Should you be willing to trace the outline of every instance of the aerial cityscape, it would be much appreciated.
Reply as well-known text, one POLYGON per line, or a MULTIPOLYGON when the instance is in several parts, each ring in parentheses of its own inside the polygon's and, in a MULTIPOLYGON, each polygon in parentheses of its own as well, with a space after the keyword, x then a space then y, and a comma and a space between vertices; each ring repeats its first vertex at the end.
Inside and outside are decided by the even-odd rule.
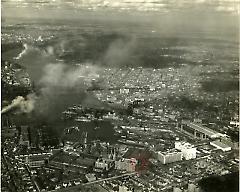
POLYGON ((235 192, 239 192, 239 28, 239 2, 219 0, 208 1, 202 0, 175 0, 171 1, 157 0, 116 0, 112 1, 100 0, 69 0, 65 1, 45 0, 16 0, 6 1, 2 0, 1 53, 1 191, 6 192, 80 192, 235 192))

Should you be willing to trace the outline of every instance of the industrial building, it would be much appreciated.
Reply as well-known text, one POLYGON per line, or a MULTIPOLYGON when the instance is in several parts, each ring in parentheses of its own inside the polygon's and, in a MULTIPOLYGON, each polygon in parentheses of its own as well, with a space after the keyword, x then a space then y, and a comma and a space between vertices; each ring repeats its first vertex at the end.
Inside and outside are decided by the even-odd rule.
POLYGON ((27 157, 27 163, 29 166, 30 167, 40 167, 45 164, 46 160, 47 162, 49 158, 49 155, 47 154, 36 154, 38 155, 34 155, 27 157))
POLYGON ((49 159, 52 154, 53 153, 34 153, 32 154, 31 154, 15 156, 15 158, 20 160, 20 161, 24 162, 30 167, 40 167, 46 163, 49 159))
POLYGON ((73 155, 71 155, 65 152, 60 152, 50 157, 48 166, 60 169, 68 170, 79 171, 83 173, 87 172, 90 169, 94 166, 95 160, 95 159, 73 155))
POLYGON ((157 158, 162 164, 166 164, 174 162, 181 161, 183 157, 183 153, 180 151, 176 149, 171 149, 169 150, 164 152, 160 152, 160 150, 157 154, 157 158))
POLYGON ((212 138, 218 138, 222 136, 222 134, 218 132, 208 128, 200 124, 191 122, 189 121, 182 121, 181 128, 180 126, 181 131, 182 131, 191 135, 195 138, 203 139, 212 138))
POLYGON ((217 140, 216 141, 210 142, 210 146, 211 145, 217 148, 218 149, 219 149, 225 152, 228 151, 232 150, 231 149, 231 147, 217 140))
POLYGON ((192 145, 190 143, 177 141, 176 143, 175 141, 175 148, 181 151, 183 155, 183 158, 186 160, 195 159, 196 157, 197 149, 192 145))

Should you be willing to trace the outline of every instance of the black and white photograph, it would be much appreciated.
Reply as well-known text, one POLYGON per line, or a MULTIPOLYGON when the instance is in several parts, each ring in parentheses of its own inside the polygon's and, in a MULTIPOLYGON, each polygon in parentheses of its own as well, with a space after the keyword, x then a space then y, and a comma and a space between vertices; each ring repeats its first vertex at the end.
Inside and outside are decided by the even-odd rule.
POLYGON ((239 45, 240 5, 239 0, 1 0, 1 187, 0 192, 239 192, 239 66, 240 44, 239 45))

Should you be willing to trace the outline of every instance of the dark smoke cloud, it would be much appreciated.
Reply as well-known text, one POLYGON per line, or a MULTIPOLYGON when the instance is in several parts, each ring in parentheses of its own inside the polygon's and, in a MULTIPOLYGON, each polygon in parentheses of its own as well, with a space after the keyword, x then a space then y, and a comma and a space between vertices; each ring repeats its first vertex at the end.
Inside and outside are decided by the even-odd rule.
MULTIPOLYGON (((136 47, 136 39, 131 37, 125 38, 121 37, 111 40, 99 59, 100 60, 94 60, 93 63, 85 62, 79 65, 66 64, 65 62, 58 59, 59 53, 71 50, 71 46, 67 43, 68 41, 64 39, 54 43, 53 45, 48 45, 41 47, 25 44, 24 49, 15 59, 25 67, 38 90, 36 96, 37 97, 27 97, 26 102, 34 103, 33 112, 38 118, 42 118, 48 120, 54 120, 59 119, 61 113, 68 107, 74 104, 82 104, 91 107, 101 107, 104 105, 86 90, 91 86, 92 79, 98 79, 102 66, 115 67, 122 67, 129 61, 136 47)), ((73 51, 77 50, 75 47, 73 51)))
MULTIPOLYGON (((90 106, 98 106, 102 104, 93 96, 86 92, 87 88, 92 85, 91 84, 92 79, 98 79, 99 68, 95 66, 90 63, 86 63, 77 66, 67 65, 62 62, 58 61, 55 56, 53 47, 49 46, 45 49, 36 48, 36 47, 28 45, 24 45, 25 49, 19 55, 17 58, 26 68, 37 87, 38 92, 35 97, 27 97, 26 102, 34 103, 34 113, 38 118, 42 118, 46 120, 55 120, 59 118, 62 111, 66 110, 66 108, 74 104, 85 103, 85 99, 90 106)), ((21 112, 27 112, 26 110, 21 112)))

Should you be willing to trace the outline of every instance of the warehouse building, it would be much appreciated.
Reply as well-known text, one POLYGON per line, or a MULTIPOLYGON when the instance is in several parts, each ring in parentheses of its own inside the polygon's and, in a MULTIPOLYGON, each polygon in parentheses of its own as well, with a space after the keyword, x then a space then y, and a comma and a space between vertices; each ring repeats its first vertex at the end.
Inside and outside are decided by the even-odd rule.
POLYGON ((166 164, 174 162, 181 161, 183 157, 183 153, 180 151, 176 149, 172 149, 162 152, 159 151, 157 154, 157 158, 162 164, 166 164))
POLYGON ((218 149, 219 149, 225 152, 228 151, 232 150, 231 149, 231 147, 217 140, 217 141, 210 142, 210 146, 211 145, 217 148, 218 149))

